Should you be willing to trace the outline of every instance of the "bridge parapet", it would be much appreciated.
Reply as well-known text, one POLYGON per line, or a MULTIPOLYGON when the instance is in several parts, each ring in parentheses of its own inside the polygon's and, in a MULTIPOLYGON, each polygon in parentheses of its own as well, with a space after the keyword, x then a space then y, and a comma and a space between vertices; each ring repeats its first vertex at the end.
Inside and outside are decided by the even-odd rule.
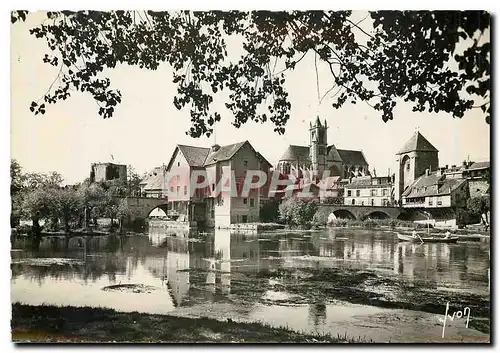
POLYGON ((386 218, 396 219, 404 212, 403 208, 397 207, 375 206, 348 205, 326 204, 320 204, 319 209, 323 211, 327 216, 332 213, 337 216, 346 216, 346 215, 350 218, 359 219, 361 220, 371 216, 375 218, 381 217, 386 218))
POLYGON ((147 218, 152 210, 158 207, 167 212, 168 198, 159 198, 137 197, 126 197, 128 198, 123 198, 126 202, 130 211, 130 221, 133 221, 138 218, 144 219, 147 218))

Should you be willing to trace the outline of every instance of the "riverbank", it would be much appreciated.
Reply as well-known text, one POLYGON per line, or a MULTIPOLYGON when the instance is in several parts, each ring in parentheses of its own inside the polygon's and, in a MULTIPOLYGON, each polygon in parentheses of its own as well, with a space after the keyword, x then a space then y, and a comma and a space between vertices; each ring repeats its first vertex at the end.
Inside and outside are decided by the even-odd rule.
POLYGON ((158 342, 173 343, 220 343, 225 342, 242 343, 369 343, 361 338, 351 338, 344 336, 317 335, 300 333, 283 328, 277 328, 258 323, 241 323, 230 321, 222 321, 206 318, 184 318, 166 315, 156 315, 133 312, 129 313, 120 312, 110 309, 83 307, 32 306, 15 303, 12 307, 12 340, 19 343, 26 342, 70 342, 74 343, 81 342, 96 343, 115 342, 154 343, 158 342))

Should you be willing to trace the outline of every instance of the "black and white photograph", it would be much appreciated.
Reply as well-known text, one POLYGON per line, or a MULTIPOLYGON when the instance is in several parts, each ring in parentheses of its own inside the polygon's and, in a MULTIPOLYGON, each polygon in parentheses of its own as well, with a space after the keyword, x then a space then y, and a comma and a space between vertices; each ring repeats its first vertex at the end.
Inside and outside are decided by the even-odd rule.
POLYGON ((492 150, 491 60, 492 14, 489 10, 238 10, 236 3, 233 10, 158 10, 60 10, 14 10, 10 11, 10 118, 10 192, 10 211, 3 214, 10 222, 10 274, 11 339, 13 343, 199 343, 414 344, 418 343, 491 344, 491 238, 492 150))

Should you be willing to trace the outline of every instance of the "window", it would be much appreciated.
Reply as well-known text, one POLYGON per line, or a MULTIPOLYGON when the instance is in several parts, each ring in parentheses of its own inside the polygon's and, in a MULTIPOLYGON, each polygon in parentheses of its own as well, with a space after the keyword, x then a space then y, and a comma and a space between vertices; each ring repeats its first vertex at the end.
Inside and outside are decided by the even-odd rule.
POLYGON ((347 196, 350 197, 352 192, 353 191, 349 190, 347 192, 347 196))
POLYGON ((246 168, 248 165, 248 161, 246 160, 244 160, 243 163, 246 168))
POLYGON ((373 189, 372 188, 371 193, 372 198, 373 196, 377 196, 377 189, 373 189))
POLYGON ((360 190, 356 190, 356 196, 359 197, 360 195, 360 190))
POLYGON ((211 212, 211 218, 214 218, 214 209, 212 209, 211 212))
POLYGON ((406 165, 406 170, 409 171, 410 169, 410 164, 408 161, 406 165))
POLYGON ((361 205, 364 206, 364 201, 363 202, 362 200, 361 205))
POLYGON ((180 166, 180 162, 178 162, 177 165, 180 166))
POLYGON ((371 206, 374 206, 374 199, 371 199, 371 206))
POLYGON ((390 190, 386 189, 383 189, 383 196, 388 196, 388 191, 390 190))
POLYGON ((170 192, 174 193, 172 192, 174 192, 174 188, 172 185, 170 188, 170 192))
POLYGON ((355 199, 352 199, 352 205, 355 205, 355 199))
POLYGON ((212 186, 212 191, 215 191, 215 183, 213 183, 212 186))
POLYGON ((243 204, 245 204, 246 206, 247 202, 247 198, 243 198, 243 204))
POLYGON ((443 198, 439 197, 437 199, 437 206, 441 206, 442 204, 442 199, 443 198))
POLYGON ((429 198, 428 203, 429 206, 433 206, 433 199, 431 198, 429 198))
POLYGON ((252 197, 250 200, 250 207, 254 207, 254 200, 252 197))
POLYGON ((185 185, 184 188, 184 195, 187 195, 187 185, 185 185))
POLYGON ((177 186, 177 195, 179 195, 180 191, 180 186, 177 186))
POLYGON ((247 223, 247 215, 242 215, 242 223, 247 223))

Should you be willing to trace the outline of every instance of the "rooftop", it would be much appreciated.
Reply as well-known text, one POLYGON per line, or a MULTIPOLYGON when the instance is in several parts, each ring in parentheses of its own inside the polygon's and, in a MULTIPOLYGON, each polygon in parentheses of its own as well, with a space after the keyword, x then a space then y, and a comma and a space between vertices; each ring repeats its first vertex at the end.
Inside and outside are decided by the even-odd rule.
MULTIPOLYGON (((362 152, 363 151, 337 149, 334 145, 330 145, 327 149, 327 157, 329 161, 341 161, 346 164, 353 165, 368 165, 368 164, 362 152)), ((302 162, 311 163, 310 154, 310 147, 307 146, 289 145, 280 159, 284 161, 297 161, 302 162)))
POLYGON ((472 164, 469 168, 469 170, 474 169, 485 169, 490 168, 490 161, 486 161, 484 162, 476 162, 472 164))
POLYGON ((466 179, 460 178, 448 178, 444 175, 439 175, 435 172, 428 175, 423 175, 417 179, 404 191, 402 196, 411 198, 418 197, 432 196, 447 195, 460 186, 466 181, 466 179))
MULTIPOLYGON (((247 143, 253 151, 253 148, 248 141, 243 141, 237 143, 224 146, 215 145, 219 148, 215 150, 212 148, 183 145, 177 145, 178 150, 180 150, 190 167, 202 167, 230 159, 247 143)), ((261 161, 271 167, 271 165, 260 153, 254 150, 257 156, 261 161)), ((174 155, 173 155, 167 167, 170 168, 174 155)))
POLYGON ((407 141, 403 147, 397 154, 402 154, 407 153, 413 151, 429 151, 437 152, 439 151, 418 131, 416 131, 414 135, 407 141))

